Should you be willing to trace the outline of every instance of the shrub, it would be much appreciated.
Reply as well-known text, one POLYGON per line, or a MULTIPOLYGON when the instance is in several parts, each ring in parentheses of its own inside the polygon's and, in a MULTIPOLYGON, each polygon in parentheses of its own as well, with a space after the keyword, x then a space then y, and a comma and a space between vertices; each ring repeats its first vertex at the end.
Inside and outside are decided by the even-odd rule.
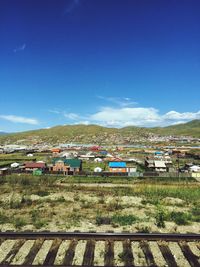
POLYGON ((191 211, 192 216, 192 220, 196 222, 200 222, 200 205, 196 205, 198 206, 193 207, 191 211))
POLYGON ((17 217, 13 220, 15 221, 13 222, 16 228, 20 228, 26 225, 27 223, 23 218, 17 217))
POLYGON ((55 200, 55 202, 62 203, 66 201, 64 197, 62 196, 58 198, 55 200))
POLYGON ((107 224, 111 224, 111 218, 106 216, 103 216, 99 214, 97 214, 96 219, 96 224, 98 225, 107 224))
POLYGON ((32 210, 30 213, 32 221, 32 224, 36 227, 34 228, 39 229, 47 224, 47 221, 43 219, 40 218, 40 211, 38 210, 32 210))
POLYGON ((0 213, 0 224, 4 224, 9 222, 9 217, 4 214, 1 212, 0 213))
POLYGON ((36 229, 39 229, 46 225, 47 223, 45 220, 39 219, 35 221, 34 220, 33 225, 34 225, 36 229))
POLYGON ((185 225, 189 224, 189 220, 191 220, 191 215, 187 213, 181 212, 173 212, 175 211, 171 212, 170 217, 170 219, 174 221, 177 225, 185 225))
POLYGON ((72 213, 71 215, 71 219, 75 221, 80 221, 81 217, 80 213, 78 214, 76 213, 72 213))
POLYGON ((155 217, 156 221, 156 225, 160 228, 164 228, 165 226, 165 220, 167 219, 167 215, 165 211, 160 207, 158 207, 155 217))
POLYGON ((139 234, 140 233, 150 233, 150 227, 146 226, 142 226, 140 227, 136 227, 136 228, 139 234))
POLYGON ((156 205, 160 205, 160 200, 157 198, 149 198, 151 199, 146 199, 141 201, 141 204, 145 205, 148 204, 156 205))
POLYGON ((30 197, 24 195, 22 198, 21 203, 22 204, 26 206, 31 206, 32 205, 32 201, 30 197))
POLYGON ((137 217, 133 215, 116 215, 112 216, 111 220, 113 224, 117 224, 121 226, 130 225, 131 225, 138 220, 138 217, 137 217))
POLYGON ((11 199, 9 205, 11 210, 12 209, 20 209, 22 206, 21 201, 17 200, 15 200, 11 199))
POLYGON ((50 193, 47 191, 40 190, 40 191, 35 192, 35 194, 41 197, 44 197, 49 195, 50 193))
POLYGON ((39 216, 39 210, 31 210, 30 214, 31 216, 32 221, 34 222, 39 216))

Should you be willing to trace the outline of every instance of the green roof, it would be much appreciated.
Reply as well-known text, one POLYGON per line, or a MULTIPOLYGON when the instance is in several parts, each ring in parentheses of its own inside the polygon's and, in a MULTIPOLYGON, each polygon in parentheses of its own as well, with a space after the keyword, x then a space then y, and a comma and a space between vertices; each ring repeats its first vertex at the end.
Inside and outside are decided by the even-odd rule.
POLYGON ((54 165, 57 161, 63 161, 64 163, 64 164, 68 165, 73 168, 80 168, 81 164, 81 160, 79 159, 66 159, 60 158, 57 158, 53 159, 53 161, 54 165))

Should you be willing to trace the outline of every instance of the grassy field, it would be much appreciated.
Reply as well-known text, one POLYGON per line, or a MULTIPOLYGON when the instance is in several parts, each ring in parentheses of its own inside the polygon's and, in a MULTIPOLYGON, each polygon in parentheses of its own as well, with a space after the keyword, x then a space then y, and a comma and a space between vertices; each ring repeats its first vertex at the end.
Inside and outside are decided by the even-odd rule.
POLYGON ((29 230, 72 231, 76 230, 85 231, 109 231, 107 230, 122 231, 127 230, 133 232, 200 232, 200 192, 199 185, 191 181, 176 183, 178 182, 158 181, 156 182, 151 180, 143 181, 137 181, 134 183, 125 183, 119 186, 113 183, 109 187, 99 184, 78 184, 73 181, 66 183, 60 178, 44 176, 38 177, 37 176, 13 176, 1 177, 0 182, 0 231, 11 230, 29 230))

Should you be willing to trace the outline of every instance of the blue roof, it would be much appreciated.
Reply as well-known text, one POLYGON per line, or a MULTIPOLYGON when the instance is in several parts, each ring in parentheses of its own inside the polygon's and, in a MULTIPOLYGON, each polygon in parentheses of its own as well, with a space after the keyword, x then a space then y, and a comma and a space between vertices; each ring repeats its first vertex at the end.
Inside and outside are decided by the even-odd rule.
POLYGON ((126 163, 124 162, 109 162, 109 167, 114 168, 125 168, 126 167, 126 163))
POLYGON ((158 155, 163 154, 163 152, 161 151, 156 151, 155 154, 158 155))
POLYGON ((100 153, 105 155, 109 152, 106 151, 100 151, 100 153))

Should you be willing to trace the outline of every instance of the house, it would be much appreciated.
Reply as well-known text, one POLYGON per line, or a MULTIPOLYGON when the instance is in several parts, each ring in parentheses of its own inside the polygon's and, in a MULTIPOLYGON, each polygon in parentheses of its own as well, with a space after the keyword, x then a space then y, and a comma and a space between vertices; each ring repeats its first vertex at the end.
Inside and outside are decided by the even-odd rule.
POLYGON ((95 158, 95 154, 92 152, 86 152, 88 153, 83 153, 80 155, 79 156, 80 159, 88 160, 93 159, 95 158))
POLYGON ((33 171, 38 169, 44 171, 46 168, 46 163, 42 162, 26 162, 24 167, 26 171, 33 171))
POLYGON ((160 160, 155 160, 154 163, 155 171, 158 172, 166 172, 167 170, 167 168, 165 162, 160 160))
POLYGON ((155 155, 158 156, 162 156, 164 153, 165 152, 159 151, 155 151, 155 155))
POLYGON ((154 160, 152 159, 146 158, 145 161, 145 166, 148 170, 153 171, 154 171, 154 160))
POLYGON ((126 166, 126 162, 119 161, 115 161, 113 162, 109 162, 109 172, 123 172, 123 173, 127 172, 126 166))
POLYGON ((54 172, 55 173, 61 173, 65 175, 77 173, 81 171, 82 169, 82 161, 79 159, 71 159, 57 158, 53 160, 53 164, 51 168, 50 166, 50 171, 54 172))
POLYGON ((57 157, 61 151, 62 150, 58 148, 55 148, 51 149, 51 150, 53 157, 57 157))
POLYGON ((167 167, 165 161, 160 160, 146 159, 145 162, 145 167, 150 171, 162 172, 166 172, 167 171, 167 167))
POLYGON ((137 171, 137 167, 135 166, 131 166, 133 167, 127 167, 126 170, 128 173, 135 173, 137 171))

